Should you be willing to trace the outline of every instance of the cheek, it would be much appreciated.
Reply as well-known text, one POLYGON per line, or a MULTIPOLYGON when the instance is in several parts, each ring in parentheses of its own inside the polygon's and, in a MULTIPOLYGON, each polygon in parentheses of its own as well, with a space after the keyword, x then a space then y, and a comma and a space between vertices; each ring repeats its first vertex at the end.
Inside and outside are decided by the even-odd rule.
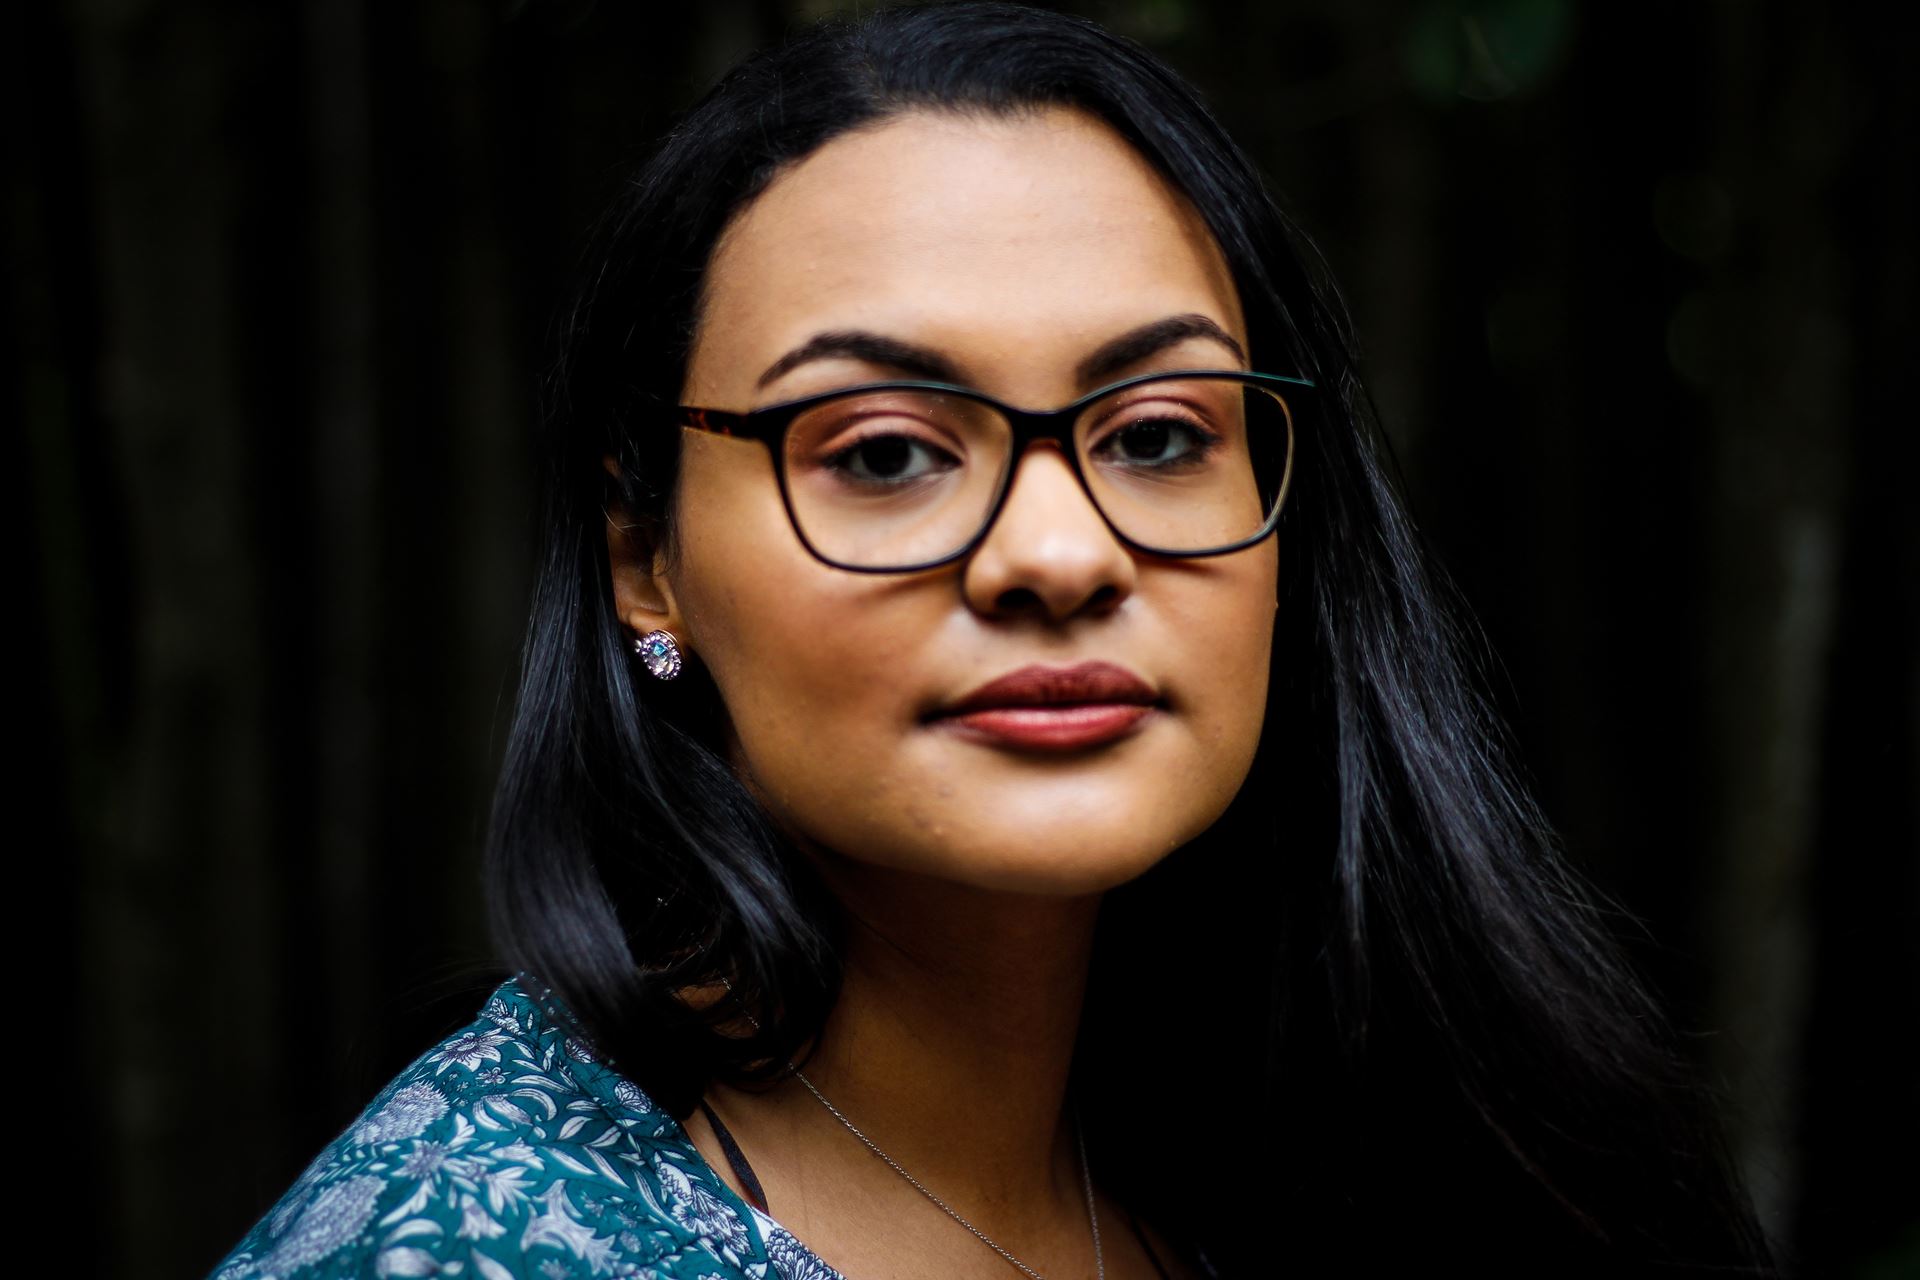
POLYGON ((1166 586, 1161 613, 1168 631, 1166 680, 1180 695, 1179 712, 1194 741, 1184 785, 1192 789, 1198 811, 1209 814, 1193 835, 1224 811, 1245 780, 1264 730, 1275 618, 1277 556, 1271 539, 1241 556, 1224 557, 1200 572, 1166 586))
MULTIPOLYGON (((734 767, 783 829, 852 855, 880 861, 918 839, 939 839, 941 792, 947 784, 936 772, 918 770, 906 747, 921 730, 911 713, 924 693, 926 637, 938 624, 933 618, 916 621, 869 599, 787 577, 767 591, 753 592, 765 609, 739 614, 714 674, 733 722, 734 767)), ((743 606, 751 594, 744 586, 732 599, 743 606)))
POLYGON ((683 555, 675 593, 704 664, 720 689, 737 746, 735 764, 776 812, 802 806, 835 779, 848 779, 874 767, 872 757, 899 740, 901 713, 921 691, 910 683, 916 656, 937 620, 914 617, 898 586, 888 580, 833 570, 816 560, 797 542, 770 475, 711 474, 689 467, 680 522, 683 555))
MULTIPOLYGON (((914 646, 903 643, 901 633, 849 604, 841 609, 828 594, 801 592, 790 579, 759 597, 766 608, 738 618, 714 671, 747 764, 755 778, 784 803, 792 803, 794 790, 818 791, 828 780, 872 771, 875 755, 898 740, 908 726, 904 709, 912 706, 917 689, 908 683, 914 646)), ((744 591, 734 598, 743 605, 749 599, 744 591)))

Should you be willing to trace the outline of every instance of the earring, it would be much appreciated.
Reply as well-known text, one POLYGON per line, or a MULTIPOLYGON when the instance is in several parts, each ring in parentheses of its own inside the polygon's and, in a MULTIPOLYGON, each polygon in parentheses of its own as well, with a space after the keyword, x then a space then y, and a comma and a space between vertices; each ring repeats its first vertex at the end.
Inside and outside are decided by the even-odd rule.
POLYGON ((632 642, 634 653, 641 658, 652 675, 663 680, 671 680, 678 676, 682 669, 682 655, 672 634, 665 630, 657 630, 635 638, 632 642))

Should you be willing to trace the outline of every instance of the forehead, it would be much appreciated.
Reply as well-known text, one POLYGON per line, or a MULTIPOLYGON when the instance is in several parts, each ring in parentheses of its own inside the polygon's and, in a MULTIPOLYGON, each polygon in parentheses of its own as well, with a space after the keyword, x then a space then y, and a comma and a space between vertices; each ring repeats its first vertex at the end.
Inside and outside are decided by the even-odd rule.
MULTIPOLYGON (((1053 396, 1075 392, 1060 379, 1086 352, 1114 334, 1164 316, 1196 312, 1211 317, 1246 346, 1244 319, 1225 259, 1197 211, 1107 124, 1080 111, 1062 108, 1010 119, 913 112, 834 139, 779 175, 731 224, 712 257, 688 378, 688 395, 744 403, 763 368, 823 328, 859 327, 940 348, 979 386, 1053 396)), ((789 390, 831 374, 832 369, 798 369, 781 382, 789 390)))

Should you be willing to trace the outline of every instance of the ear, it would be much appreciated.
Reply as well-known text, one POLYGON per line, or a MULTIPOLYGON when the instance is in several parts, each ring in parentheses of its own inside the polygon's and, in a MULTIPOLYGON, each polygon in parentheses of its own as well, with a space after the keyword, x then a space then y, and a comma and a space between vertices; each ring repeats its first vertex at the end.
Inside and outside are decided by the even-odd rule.
MULTIPOLYGON (((691 655, 693 648, 686 622, 675 601, 664 548, 654 546, 630 513, 611 498, 606 507, 606 535, 614 604, 621 623, 636 637, 661 629, 670 630, 683 654, 691 655)), ((620 474, 617 462, 610 454, 602 462, 609 475, 617 478, 620 474)))

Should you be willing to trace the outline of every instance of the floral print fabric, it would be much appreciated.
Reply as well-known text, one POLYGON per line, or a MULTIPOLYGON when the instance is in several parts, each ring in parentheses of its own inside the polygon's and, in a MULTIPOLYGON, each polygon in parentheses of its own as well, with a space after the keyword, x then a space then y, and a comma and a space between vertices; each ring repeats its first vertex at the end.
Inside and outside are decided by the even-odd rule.
POLYGON ((318 1280, 322 1277, 460 1276, 483 1280, 642 1277, 664 1280, 844 1280, 775 1221, 740 1199, 712 1170, 679 1125, 631 1081, 605 1067, 528 993, 541 987, 524 973, 501 983, 475 1020, 425 1053, 385 1088, 354 1123, 327 1147, 213 1272, 211 1280, 318 1280))

